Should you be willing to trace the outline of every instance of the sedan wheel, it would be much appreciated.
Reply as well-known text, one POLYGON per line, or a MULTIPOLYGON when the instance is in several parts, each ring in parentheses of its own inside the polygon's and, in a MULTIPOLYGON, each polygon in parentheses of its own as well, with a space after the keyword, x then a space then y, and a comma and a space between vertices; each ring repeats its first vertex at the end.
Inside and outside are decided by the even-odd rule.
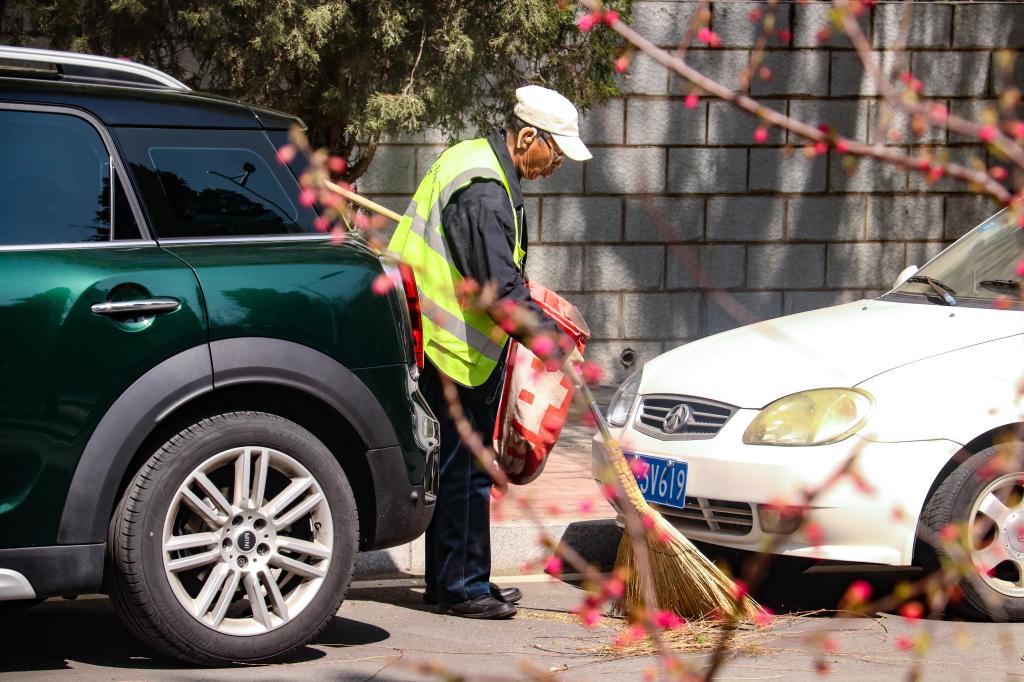
POLYGON ((1010 443, 991 447, 974 454, 951 473, 936 490, 926 504, 922 518, 924 533, 941 563, 961 571, 964 576, 960 583, 964 599, 956 606, 968 615, 993 620, 1024 620, 1024 444, 1010 443), (959 547, 951 546, 943 538, 959 537, 959 547), (966 532, 946 533, 949 528, 966 529, 966 532))
POLYGON ((358 524, 353 493, 337 460, 314 435, 292 422, 271 414, 244 412, 215 415, 180 432, 152 456, 127 488, 111 523, 108 547, 111 594, 123 619, 140 638, 167 655, 205 665, 221 665, 236 661, 255 661, 285 656, 309 642, 335 615, 350 581, 356 553, 358 524))

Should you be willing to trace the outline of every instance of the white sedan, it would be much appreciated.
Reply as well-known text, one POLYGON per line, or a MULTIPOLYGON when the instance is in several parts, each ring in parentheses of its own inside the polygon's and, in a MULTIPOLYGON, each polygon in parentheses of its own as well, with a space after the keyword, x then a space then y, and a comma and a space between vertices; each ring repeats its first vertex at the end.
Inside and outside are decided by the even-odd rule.
MULTIPOLYGON (((608 408, 608 421, 623 450, 641 457, 650 466, 639 482, 646 498, 689 538, 732 548, 816 559, 910 565, 958 553, 950 544, 958 538, 973 567, 961 584, 966 609, 990 618, 1024 619, 1024 446, 1021 441, 1024 358, 1024 310, 1020 298, 1018 264, 1024 251, 1024 233, 1007 210, 983 223, 922 267, 902 272, 894 289, 879 297, 754 324, 693 342, 657 357, 623 383, 608 408)), ((594 474, 602 478, 602 440, 594 439, 594 474)))

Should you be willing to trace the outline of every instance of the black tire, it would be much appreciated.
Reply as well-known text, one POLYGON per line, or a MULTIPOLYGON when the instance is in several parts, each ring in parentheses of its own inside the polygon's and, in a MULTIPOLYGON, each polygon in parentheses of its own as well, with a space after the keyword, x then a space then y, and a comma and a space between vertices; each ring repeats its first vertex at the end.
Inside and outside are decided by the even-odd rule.
MULTIPOLYGON (((328 449, 311 432, 280 416, 254 412, 233 412, 209 417, 187 428, 166 442, 142 467, 124 493, 111 521, 108 545, 108 572, 111 596, 122 619, 138 637, 164 655, 206 666, 284 658, 310 642, 330 621, 339 608, 351 579, 358 543, 358 519, 353 493, 340 465, 328 449), (304 467, 319 486, 330 509, 333 546, 328 565, 312 600, 296 615, 270 631, 248 635, 227 634, 201 622, 188 611, 176 595, 164 567, 164 523, 179 488, 197 468, 218 454, 241 446, 261 446, 285 453, 304 467)), ((227 603, 249 603, 244 590, 238 598, 228 596, 227 603)), ((306 520, 306 527, 317 525, 306 520)))
MULTIPOLYGON (((952 547, 942 540, 943 529, 950 527, 967 528, 975 504, 990 485, 1014 473, 1024 477, 1024 443, 1009 443, 988 448, 973 455, 957 467, 939 486, 927 502, 922 513, 920 538, 925 545, 922 562, 927 571, 952 566, 963 566, 965 561, 970 565, 959 584, 964 597, 951 607, 969 617, 1000 621, 1024 621, 1024 596, 1010 596, 996 589, 970 559, 972 548, 988 547, 988 542, 999 542, 1001 529, 990 523, 994 536, 980 541, 976 537, 978 525, 966 532, 958 531, 959 539, 952 547)), ((1001 565, 1000 570, 1010 569, 1008 565, 1001 565)), ((1018 575, 1018 579, 1024 583, 1024 575, 1018 575)), ((1015 502, 1019 493, 1014 493, 1015 502)))
POLYGON ((43 601, 43 599, 26 599, 22 600, 0 601, 0 618, 8 618, 20 615, 24 612, 43 601))

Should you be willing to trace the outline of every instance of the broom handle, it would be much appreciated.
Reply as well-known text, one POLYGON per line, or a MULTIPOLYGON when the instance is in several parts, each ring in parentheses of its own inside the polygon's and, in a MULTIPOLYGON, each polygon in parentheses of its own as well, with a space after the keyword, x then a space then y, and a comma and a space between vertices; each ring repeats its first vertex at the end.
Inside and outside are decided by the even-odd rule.
POLYGON ((396 222, 401 221, 401 216, 397 213, 371 200, 341 186, 331 181, 326 181, 325 186, 330 190, 340 195, 346 199, 367 209, 384 216, 396 222))
POLYGON ((576 370, 576 365, 585 361, 578 349, 574 349, 565 362, 565 369, 577 392, 582 395, 594 419, 604 441, 609 444, 613 439, 606 420, 588 386, 576 370))

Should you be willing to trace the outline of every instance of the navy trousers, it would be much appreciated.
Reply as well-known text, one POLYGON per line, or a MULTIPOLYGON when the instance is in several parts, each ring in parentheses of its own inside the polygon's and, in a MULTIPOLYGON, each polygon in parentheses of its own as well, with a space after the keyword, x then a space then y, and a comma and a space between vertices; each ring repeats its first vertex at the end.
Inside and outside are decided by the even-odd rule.
MULTIPOLYGON (((419 381, 420 389, 440 423, 439 481, 434 513, 425 538, 425 576, 427 592, 436 595, 440 604, 453 604, 489 594, 490 562, 490 499, 491 477, 480 465, 470 449, 462 443, 449 412, 438 370, 428 361, 419 381)), ((467 419, 486 444, 490 443, 497 414, 501 383, 505 375, 500 362, 492 377, 483 386, 471 388, 458 386, 459 397, 467 419)))

